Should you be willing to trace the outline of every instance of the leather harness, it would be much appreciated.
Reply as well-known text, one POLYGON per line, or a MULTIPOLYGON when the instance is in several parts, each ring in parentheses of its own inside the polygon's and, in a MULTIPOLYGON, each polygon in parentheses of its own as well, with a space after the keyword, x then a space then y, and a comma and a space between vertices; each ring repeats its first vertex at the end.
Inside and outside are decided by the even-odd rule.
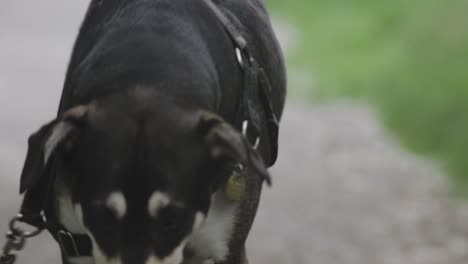
MULTIPOLYGON (((253 57, 246 40, 237 28, 212 0, 203 0, 223 25, 227 33, 232 40, 235 50, 235 55, 244 75, 244 84, 237 107, 238 111, 233 124, 240 129, 252 146, 257 147, 260 142, 260 128, 266 124, 270 156, 266 160, 268 166, 273 165, 277 159, 278 121, 273 109, 271 98, 272 87, 264 70, 253 57), (264 113, 267 123, 261 123, 258 112, 264 113)), ((24 196, 19 216, 13 220, 26 223, 35 227, 39 230, 47 229, 60 245, 63 263, 67 263, 67 259, 71 257, 92 257, 92 241, 87 235, 79 234, 74 234, 65 229, 58 221, 54 213, 54 206, 50 196, 53 192, 53 186, 55 182, 57 166, 53 166, 60 157, 54 157, 54 161, 50 163, 37 184, 28 190, 24 196)), ((12 256, 12 258, 6 258, 0 257, 0 264, 9 264, 15 262, 15 255, 4 253, 4 255, 12 256)))

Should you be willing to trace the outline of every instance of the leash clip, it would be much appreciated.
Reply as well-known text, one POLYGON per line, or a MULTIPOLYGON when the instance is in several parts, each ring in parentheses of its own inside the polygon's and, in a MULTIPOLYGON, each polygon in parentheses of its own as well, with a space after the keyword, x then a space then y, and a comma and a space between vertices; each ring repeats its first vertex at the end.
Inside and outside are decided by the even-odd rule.
POLYGON ((239 64, 242 69, 244 69, 244 61, 242 56, 242 52, 240 48, 236 47, 238 48, 235 48, 236 57, 239 64))
POLYGON ((15 264, 17 256, 11 252, 16 251, 20 251, 24 249, 27 239, 34 237, 38 235, 42 232, 42 229, 38 229, 34 231, 30 232, 23 231, 15 225, 23 220, 23 214, 19 214, 11 220, 9 224, 9 231, 6 235, 7 241, 3 248, 2 254, 0 256, 0 264, 15 264))

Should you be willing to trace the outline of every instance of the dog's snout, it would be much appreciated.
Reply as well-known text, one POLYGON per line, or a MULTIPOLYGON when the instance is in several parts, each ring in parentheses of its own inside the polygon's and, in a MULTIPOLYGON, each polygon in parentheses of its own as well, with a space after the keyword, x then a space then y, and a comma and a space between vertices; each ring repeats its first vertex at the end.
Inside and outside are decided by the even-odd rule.
POLYGON ((150 256, 145 263, 146 264, 182 264, 183 259, 182 256, 173 258, 171 256, 161 259, 155 256, 150 256))
POLYGON ((145 250, 131 250, 124 253, 122 258, 120 262, 116 262, 104 263, 107 264, 182 264, 184 259, 183 252, 185 247, 185 243, 182 243, 169 254, 163 257, 158 256, 154 254, 149 255, 144 253, 149 251, 145 250))
POLYGON ((147 256, 146 256, 141 252, 131 251, 133 252, 128 252, 125 254, 123 254, 122 260, 122 264, 144 264, 149 263, 146 261, 150 258, 147 256))
POLYGON ((146 260, 145 264, 182 264, 184 256, 183 257, 183 253, 185 246, 185 242, 184 242, 176 248, 168 255, 164 257, 160 257, 153 255, 152 255, 146 260))
POLYGON ((182 264, 183 260, 183 256, 169 256, 165 258, 160 258, 156 256, 152 255, 145 258, 140 257, 136 256, 127 256, 124 261, 119 260, 114 262, 113 261, 105 264, 182 264))

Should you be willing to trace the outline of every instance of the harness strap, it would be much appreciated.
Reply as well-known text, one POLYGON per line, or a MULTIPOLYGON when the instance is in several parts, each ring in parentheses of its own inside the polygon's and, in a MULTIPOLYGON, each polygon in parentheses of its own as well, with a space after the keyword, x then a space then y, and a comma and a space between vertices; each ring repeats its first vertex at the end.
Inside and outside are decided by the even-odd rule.
POLYGON ((260 68, 259 74, 260 98, 262 103, 265 108, 267 131, 269 137, 270 149, 270 155, 269 166, 271 166, 276 162, 278 155, 278 148, 279 126, 279 121, 274 111, 272 99, 272 87, 270 81, 265 72, 263 68, 260 68))
POLYGON ((240 33, 236 27, 230 20, 219 8, 213 1, 214 0, 203 0, 212 11, 222 23, 227 31, 229 35, 235 43, 237 47, 238 48, 242 51, 244 51, 247 47, 247 42, 244 37, 240 33))
POLYGON ((220 9, 212 0, 203 0, 216 16, 223 25, 229 36, 233 41, 238 62, 244 73, 244 85, 238 105, 238 112, 235 119, 235 125, 241 128, 246 120, 251 127, 247 132, 247 137, 253 146, 258 146, 260 135, 262 119, 260 115, 263 113, 266 117, 266 126, 268 138, 269 156, 266 161, 268 166, 272 166, 277 161, 278 147, 278 134, 279 128, 278 119, 273 109, 272 96, 272 87, 268 77, 264 69, 257 62, 250 51, 248 43, 242 34, 232 22, 220 9), (262 109, 258 110, 257 102, 260 102, 262 109))

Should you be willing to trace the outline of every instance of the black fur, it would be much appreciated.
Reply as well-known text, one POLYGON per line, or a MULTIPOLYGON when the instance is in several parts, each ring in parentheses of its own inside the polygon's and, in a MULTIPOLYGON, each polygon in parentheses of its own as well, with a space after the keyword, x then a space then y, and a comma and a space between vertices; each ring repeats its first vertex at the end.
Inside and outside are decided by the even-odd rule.
MULTIPOLYGON (((243 198, 234 235, 230 244, 230 254, 226 263, 238 264, 245 259, 244 243, 255 215, 261 188, 261 176, 269 178, 261 158, 249 150, 246 143, 236 138, 239 132, 221 120, 233 123, 244 84, 242 72, 236 60, 233 43, 218 19, 202 0, 96 0, 91 3, 74 48, 67 75, 57 119, 31 137, 31 143, 21 189, 26 189, 37 180, 47 164, 30 174, 32 169, 37 167, 37 158, 44 149, 44 142, 56 123, 67 122, 65 113, 76 106, 86 107, 87 111, 58 148, 55 159, 58 178, 72 195, 73 200, 82 204, 85 224, 93 234, 106 255, 113 256, 120 252, 127 263, 143 263, 149 248, 160 257, 166 256, 191 230, 195 211, 208 212, 211 194, 224 183, 228 166, 237 161, 248 162, 255 170, 247 180, 247 194, 243 198), (129 212, 123 221, 116 221, 100 201, 112 190, 121 190, 126 195, 129 212), (177 202, 164 209, 156 222, 148 217, 146 206, 150 195, 156 189, 170 194, 177 202), (222 155, 212 156, 214 148, 222 149, 222 155), (209 135, 218 135, 214 141, 209 135)), ((281 117, 285 98, 285 71, 281 51, 272 30, 266 10, 261 0, 218 0, 220 7, 241 30, 250 45, 252 54, 265 70, 272 84, 273 106, 276 116, 281 117)), ((260 153, 266 158, 269 150, 268 144, 261 144, 260 153)), ((261 133, 265 137, 267 133, 263 126, 261 133)))
MULTIPOLYGON (((91 3, 74 48, 67 75, 59 111, 63 112, 75 105, 88 102, 97 97, 136 85, 149 85, 157 88, 159 92, 167 93, 190 104, 204 107, 212 110, 228 120, 232 120, 235 112, 236 100, 243 85, 243 77, 235 56, 233 44, 219 20, 201 0, 113 0, 96 0, 91 3)), ((282 54, 273 32, 262 0, 217 0, 222 10, 238 25, 250 45, 253 55, 265 70, 273 86, 273 106, 277 116, 281 116, 284 104, 286 79, 282 54)))

